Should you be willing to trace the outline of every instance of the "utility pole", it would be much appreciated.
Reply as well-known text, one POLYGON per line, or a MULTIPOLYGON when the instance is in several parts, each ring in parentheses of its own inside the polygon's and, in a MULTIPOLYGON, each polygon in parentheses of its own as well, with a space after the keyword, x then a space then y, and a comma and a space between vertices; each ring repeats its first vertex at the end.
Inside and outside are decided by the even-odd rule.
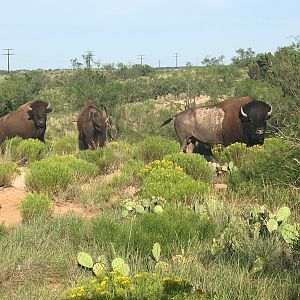
POLYGON ((138 55, 138 56, 140 59, 140 64, 143 65, 143 60, 145 56, 146 55, 138 55))
POLYGON ((12 53, 10 53, 10 50, 14 50, 15 49, 7 48, 5 49, 1 49, 7 51, 7 53, 1 55, 6 55, 7 57, 7 71, 10 72, 10 56, 12 55, 16 55, 12 53))
POLYGON ((88 54, 85 55, 86 65, 87 63, 87 68, 89 68, 90 70, 91 66, 91 61, 93 57, 94 56, 93 51, 84 51, 88 54))
POLYGON ((157 67, 161 68, 161 61, 159 59, 158 64, 159 66, 157 67))
POLYGON ((176 69, 178 66, 178 58, 180 55, 180 53, 174 53, 174 55, 176 63, 176 69))

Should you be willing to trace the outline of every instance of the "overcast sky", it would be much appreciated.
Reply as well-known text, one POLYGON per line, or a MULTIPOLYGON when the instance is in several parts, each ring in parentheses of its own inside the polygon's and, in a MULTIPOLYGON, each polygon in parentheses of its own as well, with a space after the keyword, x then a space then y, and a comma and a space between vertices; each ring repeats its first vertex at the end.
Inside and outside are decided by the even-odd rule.
MULTIPOLYGON (((13 48, 11 59, 11 69, 38 69, 71 68, 71 59, 80 58, 88 50, 94 51, 95 59, 103 64, 121 62, 127 64, 134 64, 140 62, 138 55, 145 55, 143 62, 155 67, 160 63, 161 66, 175 66, 175 60, 174 53, 179 53, 178 64, 185 65, 188 61, 195 65, 200 65, 203 58, 208 55, 212 57, 224 55, 226 64, 236 54, 234 50, 251 47, 256 53, 267 52, 274 52, 278 47, 288 45, 294 41, 293 36, 300 36, 300 0, 294 0, 171 0, 83 0, 11 0, 7 1, 1 0, 0 5, 0 49, 13 48)), ((7 56, 0 55, 0 69, 7 69, 7 56)), ((5 54, 6 50, 1 50, 1 54, 5 54)))

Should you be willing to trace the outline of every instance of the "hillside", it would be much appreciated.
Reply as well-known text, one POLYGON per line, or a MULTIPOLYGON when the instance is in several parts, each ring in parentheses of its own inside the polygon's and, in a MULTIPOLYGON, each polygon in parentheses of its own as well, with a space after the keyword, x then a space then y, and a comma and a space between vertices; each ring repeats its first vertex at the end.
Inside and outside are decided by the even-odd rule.
MULTIPOLYGON (((283 63, 275 52, 272 58, 276 62, 264 73, 266 65, 261 63, 266 57, 259 56, 248 66, 187 67, 178 69, 153 69, 147 66, 90 69, 78 66, 71 70, 26 71, 14 72, 0 79, 0 110, 1 116, 30 100, 37 99, 49 101, 53 109, 48 115, 45 143, 33 139, 23 140, 17 137, 6 141, 1 145, 0 180, 0 299, 268 299, 298 299, 300 295, 300 191, 300 141, 300 108, 298 98, 299 86, 293 86, 290 80, 296 74, 283 63), (272 116, 267 122, 267 131, 264 145, 251 147, 238 143, 225 147, 216 144, 212 150, 213 164, 197 153, 180 153, 178 140, 172 123, 160 128, 163 121, 188 107, 199 107, 218 102, 228 97, 240 97, 245 95, 252 96, 273 105, 272 116), (76 120, 80 109, 87 99, 106 107, 110 115, 109 138, 105 147, 94 150, 79 150, 76 120), (287 83, 276 73, 280 66, 286 68, 287 83)), ((298 57, 298 49, 287 47, 284 53, 291 51, 298 57)))

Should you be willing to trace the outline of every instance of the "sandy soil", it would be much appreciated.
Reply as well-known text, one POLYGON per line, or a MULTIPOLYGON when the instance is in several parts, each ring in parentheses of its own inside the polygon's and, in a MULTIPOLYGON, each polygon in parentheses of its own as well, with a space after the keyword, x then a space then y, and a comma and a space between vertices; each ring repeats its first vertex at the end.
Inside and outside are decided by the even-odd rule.
MULTIPOLYGON (((15 179, 10 187, 0 188, 0 224, 10 225, 18 223, 22 221, 20 213, 20 203, 27 193, 25 182, 25 174, 24 170, 21 170, 21 174, 15 179)), ((56 201, 54 209, 54 214, 62 214, 67 213, 71 211, 77 214, 88 218, 94 216, 89 212, 79 203, 75 203, 63 201, 56 201)))

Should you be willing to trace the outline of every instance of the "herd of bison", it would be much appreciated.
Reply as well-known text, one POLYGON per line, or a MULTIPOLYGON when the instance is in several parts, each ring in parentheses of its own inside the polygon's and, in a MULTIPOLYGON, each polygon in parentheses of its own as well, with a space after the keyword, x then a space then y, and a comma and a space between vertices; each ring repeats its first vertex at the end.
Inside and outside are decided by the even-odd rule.
MULTIPOLYGON (((196 143, 208 148, 215 144, 222 144, 226 146, 235 142, 240 142, 251 146, 264 143, 264 136, 266 128, 266 121, 270 116, 272 112, 272 107, 267 103, 248 97, 242 97, 235 99, 227 99, 217 104, 199 108, 190 108, 183 111, 163 122, 161 126, 166 125, 174 119, 174 125, 180 144, 181 151, 186 152, 188 146, 194 147, 196 143)), ((39 100, 35 100, 22 105, 14 111, 8 113, 0 119, 0 146, 5 139, 19 136, 24 139, 35 138, 44 142, 44 137, 46 129, 47 116, 52 110, 50 103, 39 100)), ((109 117, 105 106, 101 109, 91 101, 87 101, 80 111, 77 120, 79 150, 90 149, 94 149, 104 146, 107 139, 107 128, 109 124, 109 117)))

